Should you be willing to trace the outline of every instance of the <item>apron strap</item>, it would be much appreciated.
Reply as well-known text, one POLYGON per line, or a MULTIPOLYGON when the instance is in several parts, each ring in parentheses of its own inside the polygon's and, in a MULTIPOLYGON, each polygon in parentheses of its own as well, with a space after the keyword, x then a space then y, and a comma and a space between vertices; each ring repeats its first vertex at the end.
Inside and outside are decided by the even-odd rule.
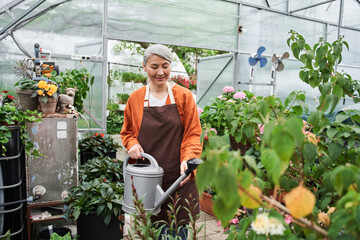
MULTIPOLYGON (((172 89, 169 82, 166 82, 167 86, 168 93, 170 100, 171 104, 175 104, 174 96, 172 90, 172 89)), ((144 107, 149 107, 149 91, 150 83, 146 85, 146 90, 144 102, 144 107)))

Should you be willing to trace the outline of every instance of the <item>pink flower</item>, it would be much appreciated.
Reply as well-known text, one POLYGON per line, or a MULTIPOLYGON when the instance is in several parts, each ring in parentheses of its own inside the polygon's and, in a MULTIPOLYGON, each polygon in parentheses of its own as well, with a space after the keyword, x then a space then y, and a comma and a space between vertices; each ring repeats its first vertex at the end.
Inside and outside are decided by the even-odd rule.
POLYGON ((234 103, 236 102, 232 99, 230 99, 225 102, 234 103))
POLYGON ((206 129, 205 132, 205 139, 208 140, 208 131, 210 134, 209 133, 210 136, 217 135, 217 130, 213 128, 208 129, 210 130, 206 129))
POLYGON ((202 114, 201 113, 205 111, 201 108, 199 107, 197 107, 197 108, 198 114, 202 114))
POLYGON ((223 89, 223 93, 234 92, 234 88, 231 86, 225 86, 223 89))
POLYGON ((221 221, 217 221, 217 226, 220 226, 221 225, 221 221))
POLYGON ((293 219, 291 215, 286 214, 285 218, 285 222, 288 224, 290 224, 291 223, 293 219))
POLYGON ((235 218, 231 220, 230 223, 235 224, 239 222, 240 221, 236 218, 235 218))
POLYGON ((264 130, 264 123, 263 125, 259 124, 258 125, 260 132, 260 134, 263 134, 264 130))
POLYGON ((238 92, 234 94, 233 98, 238 99, 244 99, 246 97, 246 93, 242 92, 238 92))

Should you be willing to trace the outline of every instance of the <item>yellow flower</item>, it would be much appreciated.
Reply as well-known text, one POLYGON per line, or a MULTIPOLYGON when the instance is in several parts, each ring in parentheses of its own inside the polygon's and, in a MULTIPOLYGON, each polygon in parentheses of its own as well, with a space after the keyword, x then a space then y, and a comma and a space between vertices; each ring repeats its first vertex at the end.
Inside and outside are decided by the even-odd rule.
POLYGON ((50 96, 52 96, 54 93, 54 91, 52 90, 50 90, 46 93, 50 96))
POLYGON ((50 85, 50 90, 53 90, 51 91, 56 92, 57 90, 57 86, 55 85, 50 85))
POLYGON ((42 80, 40 82, 39 80, 38 86, 40 89, 44 89, 47 84, 46 81, 42 80))
POLYGON ((44 88, 47 92, 50 88, 50 85, 48 84, 47 83, 44 87, 44 88))
POLYGON ((43 91, 42 90, 38 90, 37 94, 38 92, 38 95, 43 95, 43 91))

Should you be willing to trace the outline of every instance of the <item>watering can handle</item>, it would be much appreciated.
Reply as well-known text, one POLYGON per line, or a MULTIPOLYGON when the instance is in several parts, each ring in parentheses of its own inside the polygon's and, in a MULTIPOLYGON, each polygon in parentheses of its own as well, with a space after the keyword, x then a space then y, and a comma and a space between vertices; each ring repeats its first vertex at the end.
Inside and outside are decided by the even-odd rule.
MULTIPOLYGON (((149 154, 145 153, 141 153, 141 157, 143 157, 149 160, 150 161, 150 165, 152 165, 157 169, 159 169, 159 166, 155 158, 149 154)), ((128 156, 127 154, 124 160, 123 167, 123 176, 125 176, 125 169, 128 164, 128 162, 130 158, 129 154, 128 156)))

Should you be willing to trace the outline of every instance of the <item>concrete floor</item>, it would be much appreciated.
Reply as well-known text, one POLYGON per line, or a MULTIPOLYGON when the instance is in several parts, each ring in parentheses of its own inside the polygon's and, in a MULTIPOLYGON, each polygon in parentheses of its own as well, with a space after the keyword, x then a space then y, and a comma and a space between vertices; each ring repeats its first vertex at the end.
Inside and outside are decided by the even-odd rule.
POLYGON ((226 239, 228 235, 223 233, 223 229, 221 226, 217 226, 217 222, 218 220, 213 216, 201 211, 199 220, 197 221, 196 225, 199 229, 203 224, 203 228, 199 234, 197 239, 202 240, 224 240, 226 239))

